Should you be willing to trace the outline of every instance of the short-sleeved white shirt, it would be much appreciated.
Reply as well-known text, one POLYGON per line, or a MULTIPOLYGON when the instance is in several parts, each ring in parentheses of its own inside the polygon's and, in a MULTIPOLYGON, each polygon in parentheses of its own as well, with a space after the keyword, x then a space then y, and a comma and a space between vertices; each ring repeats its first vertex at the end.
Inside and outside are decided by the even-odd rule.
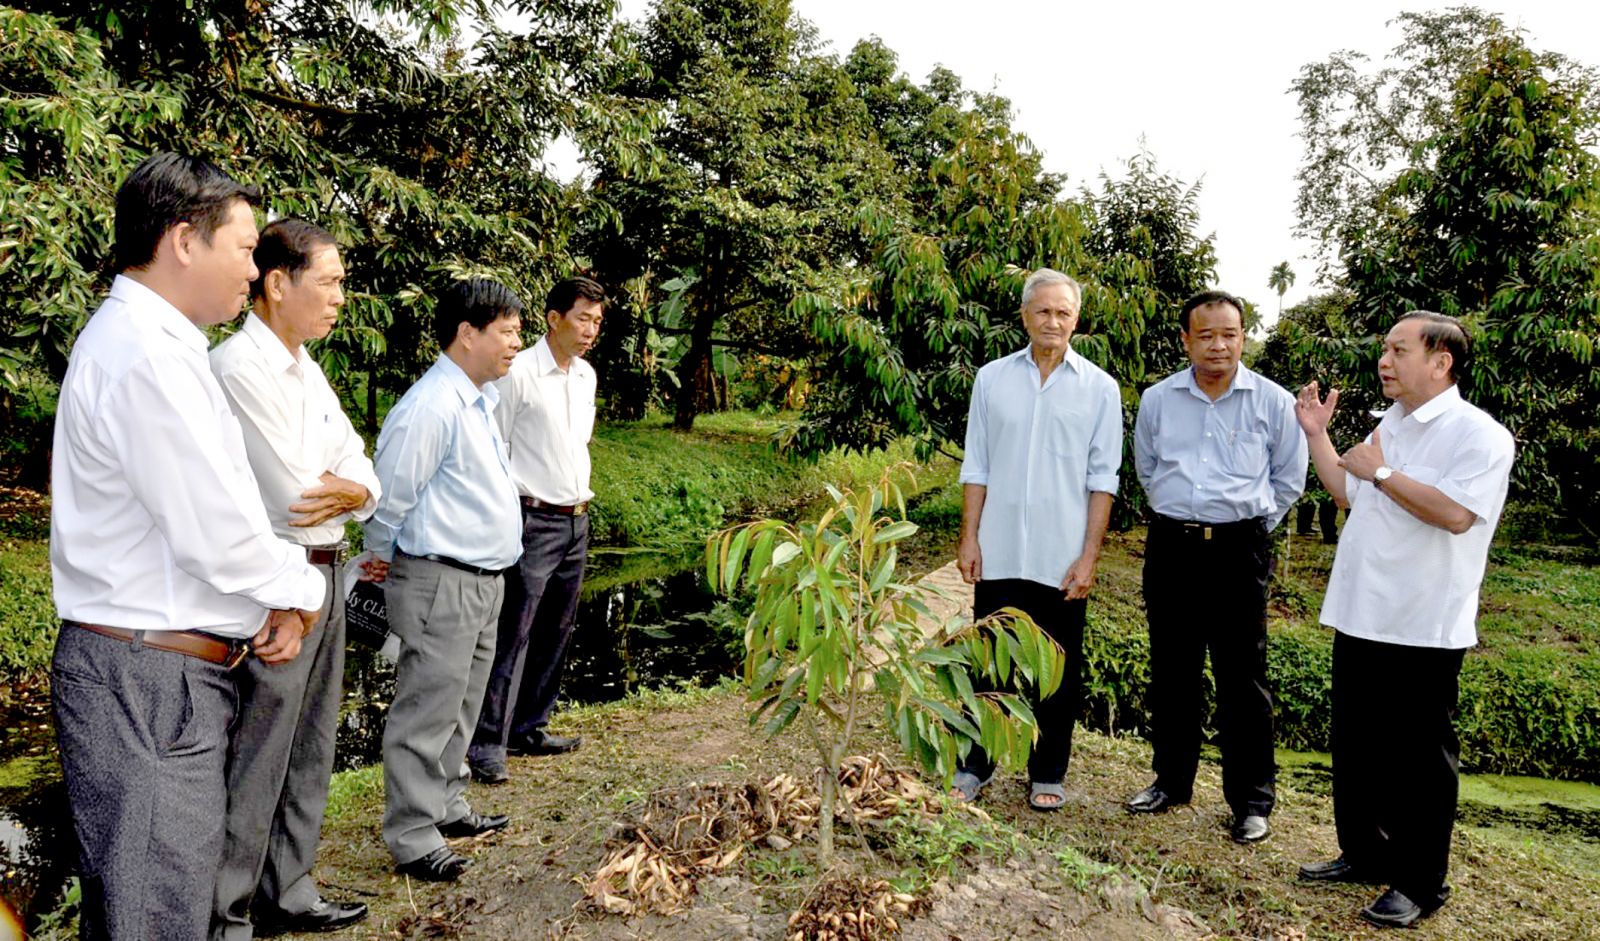
POLYGON ((1042 384, 1029 347, 982 366, 974 382, 960 482, 984 485, 987 489, 978 530, 984 580, 1023 579, 1057 587, 1083 551, 1089 495, 1094 492, 1116 493, 1122 449, 1122 413, 1119 387, 1108 374, 1072 350, 1042 384))
POLYGON ((1378 428, 1386 464, 1408 478, 1433 486, 1477 516, 1471 528, 1459 535, 1421 521, 1369 482, 1347 475, 1346 490, 1352 508, 1340 540, 1319 620, 1352 637, 1408 646, 1459 649, 1476 645, 1475 618, 1489 547, 1505 501, 1514 453, 1513 436, 1488 414, 1463 400, 1453 385, 1408 415, 1398 404, 1384 414, 1378 428))

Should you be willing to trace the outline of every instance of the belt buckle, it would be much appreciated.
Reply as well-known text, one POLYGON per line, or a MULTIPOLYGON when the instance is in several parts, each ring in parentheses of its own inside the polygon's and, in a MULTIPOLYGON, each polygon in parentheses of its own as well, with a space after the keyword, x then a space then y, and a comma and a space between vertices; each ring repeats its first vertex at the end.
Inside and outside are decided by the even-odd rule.
POLYGON ((1211 540, 1213 535, 1213 527, 1209 525, 1206 525, 1201 527, 1203 534, 1203 540, 1211 540))
POLYGON ((584 501, 574 505, 572 515, 575 516, 582 516, 586 514, 588 505, 588 501, 584 501))
POLYGON ((252 648, 251 644, 248 640, 238 641, 229 658, 224 665, 226 670, 232 670, 239 666, 252 652, 252 648))

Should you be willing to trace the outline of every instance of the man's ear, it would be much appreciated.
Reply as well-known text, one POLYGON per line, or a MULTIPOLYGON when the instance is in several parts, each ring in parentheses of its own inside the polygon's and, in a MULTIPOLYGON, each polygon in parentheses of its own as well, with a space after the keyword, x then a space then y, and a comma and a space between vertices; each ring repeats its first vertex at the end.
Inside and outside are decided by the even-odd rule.
POLYGON ((282 301, 285 293, 287 274, 283 268, 275 268, 263 275, 263 295, 275 303, 282 301))
POLYGON ((170 252, 175 261, 186 268, 192 264, 197 240, 200 238, 199 232, 190 222, 180 221, 169 228, 162 236, 157 245, 157 256, 164 250, 170 252))
POLYGON ((559 318, 563 316, 561 313, 552 309, 547 309, 545 313, 547 327, 550 331, 554 329, 559 318))
POLYGON ((1440 350, 1434 354, 1436 358, 1434 362, 1435 369, 1443 369, 1439 374, 1443 377, 1449 377, 1453 368, 1453 355, 1447 350, 1440 350))

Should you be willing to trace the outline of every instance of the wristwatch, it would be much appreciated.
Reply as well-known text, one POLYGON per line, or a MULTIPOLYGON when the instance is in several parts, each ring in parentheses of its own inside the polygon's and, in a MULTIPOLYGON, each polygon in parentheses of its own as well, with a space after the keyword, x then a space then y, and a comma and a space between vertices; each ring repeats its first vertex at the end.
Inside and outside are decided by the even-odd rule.
POLYGON ((1373 482, 1375 488, 1381 491, 1384 483, 1393 475, 1393 469, 1388 466, 1381 466, 1374 471, 1373 482))

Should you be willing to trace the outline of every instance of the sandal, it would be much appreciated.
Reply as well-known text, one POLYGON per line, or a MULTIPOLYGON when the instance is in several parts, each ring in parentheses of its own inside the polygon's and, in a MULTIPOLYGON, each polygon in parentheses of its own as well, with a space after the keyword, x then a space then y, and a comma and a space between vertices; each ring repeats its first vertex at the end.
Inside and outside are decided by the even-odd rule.
POLYGON ((980 779, 974 774, 968 771, 957 771, 952 780, 951 789, 955 792, 950 797, 960 803, 972 803, 976 801, 984 788, 989 784, 993 777, 992 773, 988 778, 980 779))
POLYGON ((1059 810, 1064 804, 1066 795, 1063 785, 1059 783, 1032 782, 1029 797, 1029 805, 1032 810, 1043 812, 1053 812, 1059 810), (1046 797, 1056 797, 1055 803, 1044 803, 1041 799, 1046 797))

